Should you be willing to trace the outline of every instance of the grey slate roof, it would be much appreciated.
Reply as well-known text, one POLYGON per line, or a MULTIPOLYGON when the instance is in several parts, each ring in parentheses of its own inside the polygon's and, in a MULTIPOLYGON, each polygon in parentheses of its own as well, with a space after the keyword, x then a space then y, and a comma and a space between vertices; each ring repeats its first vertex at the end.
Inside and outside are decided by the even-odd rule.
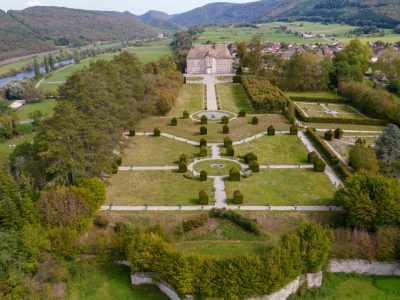
POLYGON ((217 59, 233 59, 233 58, 225 44, 213 44, 208 45, 204 44, 193 44, 191 49, 187 57, 187 59, 203 59, 207 56, 211 56, 217 59))

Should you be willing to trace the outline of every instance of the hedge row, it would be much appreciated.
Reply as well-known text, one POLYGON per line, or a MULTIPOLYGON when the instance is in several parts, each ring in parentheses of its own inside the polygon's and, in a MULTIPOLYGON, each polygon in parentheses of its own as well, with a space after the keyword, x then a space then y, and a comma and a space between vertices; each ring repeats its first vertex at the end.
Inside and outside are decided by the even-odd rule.
POLYGON ((207 213, 202 213, 204 214, 201 214, 185 220, 179 225, 178 226, 176 230, 178 234, 182 233, 183 232, 187 232, 204 225, 208 222, 209 216, 207 213))
POLYGON ((295 109, 297 118, 302 121, 304 122, 315 123, 324 123, 347 124, 365 125, 380 126, 385 126, 387 125, 387 121, 379 119, 364 118, 360 119, 354 118, 355 119, 349 118, 345 118, 323 117, 307 117, 300 108, 296 105, 295 104, 295 109))
POLYGON ((299 102, 304 102, 323 103, 348 103, 350 102, 349 99, 343 98, 331 98, 319 97, 315 97, 295 96, 291 96, 289 97, 292 101, 299 102))
POLYGON ((344 179, 352 174, 351 170, 344 164, 340 161, 334 152, 326 145, 321 136, 319 136, 315 129, 311 128, 307 128, 306 133, 308 137, 312 140, 317 147, 326 157, 331 165, 332 165, 337 173, 338 173, 340 177, 344 179))

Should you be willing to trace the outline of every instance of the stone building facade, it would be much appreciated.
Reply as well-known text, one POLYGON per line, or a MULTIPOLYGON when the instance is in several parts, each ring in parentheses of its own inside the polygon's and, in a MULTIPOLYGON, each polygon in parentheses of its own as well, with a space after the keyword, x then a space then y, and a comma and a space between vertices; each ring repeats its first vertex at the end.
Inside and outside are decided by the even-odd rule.
POLYGON ((198 44, 193 44, 191 49, 187 57, 187 65, 186 74, 232 74, 233 72, 232 66, 233 62, 233 58, 226 44, 212 44, 208 45, 198 44))

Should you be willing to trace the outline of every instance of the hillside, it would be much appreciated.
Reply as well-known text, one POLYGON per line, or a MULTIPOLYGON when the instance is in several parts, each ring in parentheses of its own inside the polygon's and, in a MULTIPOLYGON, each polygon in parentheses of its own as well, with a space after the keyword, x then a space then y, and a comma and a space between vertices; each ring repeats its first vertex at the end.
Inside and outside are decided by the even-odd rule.
POLYGON ((33 53, 42 52, 54 49, 54 46, 44 41, 37 35, 32 31, 5 13, 4 11, 0 10, 0 60, 6 59, 11 57, 15 57, 27 55, 33 53))
POLYGON ((282 20, 304 20, 328 22, 344 22, 353 25, 373 25, 392 28, 396 25, 400 23, 400 2, 397 0, 264 0, 244 4, 222 3, 217 3, 209 4, 181 14, 173 15, 170 20, 179 24, 187 26, 191 26, 199 24, 211 24, 234 23, 282 20))

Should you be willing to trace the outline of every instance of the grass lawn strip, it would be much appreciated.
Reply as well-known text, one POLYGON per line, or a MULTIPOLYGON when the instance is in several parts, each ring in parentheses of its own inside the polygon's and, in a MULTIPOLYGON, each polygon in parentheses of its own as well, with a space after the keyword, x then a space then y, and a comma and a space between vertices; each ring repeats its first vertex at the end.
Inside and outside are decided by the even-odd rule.
POLYGON ((252 113, 253 110, 247 96, 246 92, 241 84, 232 84, 226 83, 228 84, 218 84, 217 87, 219 98, 221 109, 234 112, 238 112, 242 110, 246 111, 248 113, 252 113))
POLYGON ((232 161, 224 160, 212 159, 214 160, 209 160, 201 161, 195 164, 193 169, 199 173, 203 170, 207 172, 208 176, 228 176, 229 174, 229 170, 233 168, 233 167, 237 167, 240 171, 241 167, 238 163, 232 161), (221 168, 213 168, 210 166, 215 164, 219 164, 224 166, 221 168))
POLYGON ((184 84, 181 88, 176 103, 174 107, 169 113, 170 116, 182 117, 182 113, 186 110, 186 111, 191 112, 199 111, 204 109, 204 104, 205 84, 184 84))

